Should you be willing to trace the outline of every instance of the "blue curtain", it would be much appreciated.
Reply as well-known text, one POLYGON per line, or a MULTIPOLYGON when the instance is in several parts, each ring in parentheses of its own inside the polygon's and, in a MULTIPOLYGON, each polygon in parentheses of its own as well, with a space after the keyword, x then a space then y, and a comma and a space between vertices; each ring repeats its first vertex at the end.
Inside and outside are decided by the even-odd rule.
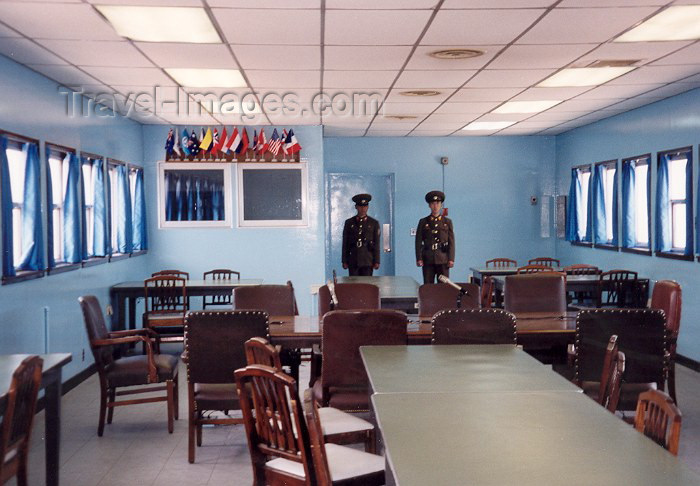
POLYGON ((51 149, 46 146, 46 158, 47 162, 46 166, 47 202, 47 261, 49 269, 54 268, 56 265, 54 254, 54 244, 53 237, 54 233, 53 208, 53 190, 51 169, 49 161, 51 157, 51 149))
POLYGON ((593 198, 592 203, 594 218, 589 219, 589 223, 593 228, 593 234, 596 243, 607 243, 606 224, 604 185, 604 172, 605 168, 603 164, 599 164, 594 166, 593 176, 591 181, 593 198))
POLYGON ((175 190, 175 179, 174 174, 168 173, 165 178, 166 186, 165 184, 166 210, 166 221, 173 221, 177 220, 177 198, 175 190))
POLYGON ((580 192, 580 184, 578 178, 578 169, 572 169, 571 174, 571 180, 568 199, 567 208, 566 231, 566 240, 572 242, 579 241, 578 230, 578 199, 580 192))
POLYGON ((177 221, 187 221, 187 199, 186 182, 183 177, 177 177, 176 182, 177 211, 177 221))
POLYGON ((221 193, 220 186, 217 184, 213 184, 212 189, 212 219, 215 221, 223 220, 223 211, 221 193))
POLYGON ((192 178, 188 176, 186 180, 187 210, 187 221, 194 221, 196 212, 195 203, 195 190, 192 178))
POLYGON ((611 244, 615 246, 619 246, 619 232, 618 225, 619 227, 618 204, 618 173, 617 166, 613 177, 612 206, 612 239, 611 244))
POLYGON ((146 206, 144 190, 143 169, 138 169, 136 173, 136 179, 135 183, 133 207, 132 209, 133 213, 132 219, 133 223, 133 244, 132 248, 134 251, 147 250, 148 246, 147 237, 146 212, 146 206))
POLYGON ((593 186, 589 179, 588 193, 585 197, 581 197, 579 200, 580 206, 584 203, 586 204, 585 208, 581 207, 581 211, 587 215, 586 220, 586 225, 582 241, 588 242, 592 242, 592 210, 591 197, 593 186))
POLYGON ((133 237, 132 212, 131 199, 129 184, 128 170, 126 166, 119 164, 116 168, 117 186, 114 197, 116 197, 116 210, 117 214, 112 216, 116 219, 116 250, 120 253, 124 253, 128 254, 132 253, 133 237))
POLYGON ((196 196, 195 194, 196 215, 195 219, 198 221, 204 220, 204 214, 202 188, 202 182, 200 178, 197 178, 195 182, 195 190, 196 196))
POLYGON ((208 181, 210 180, 205 179, 203 185, 203 195, 202 199, 204 212, 203 213, 203 220, 208 221, 213 220, 212 201, 212 193, 213 185, 208 181))
POLYGON ((35 143, 25 143, 23 147, 23 152, 26 156, 26 163, 22 220, 22 253, 21 262, 17 268, 21 270, 41 270, 45 269, 43 231, 42 222, 41 191, 40 184, 41 172, 38 148, 35 143))
POLYGON ((6 153, 7 147, 7 138, 0 135, 0 191, 2 214, 2 226, 3 276, 15 276, 13 253, 13 225, 12 210, 13 206, 9 170, 9 164, 6 153))
POLYGON ((670 155, 664 154, 659 157, 657 175, 656 205, 655 246, 655 251, 669 251, 672 246, 671 223, 669 192, 669 179, 668 164, 670 160, 670 155))
MULTIPOLYGON (((81 215, 83 224, 81 226, 81 237, 82 259, 87 260, 90 256, 88 247, 87 228, 87 213, 85 204, 86 190, 86 185, 91 183, 91 181, 86 181, 84 177, 82 177, 82 169, 81 172, 81 196, 83 203, 81 207, 81 215)), ((81 168, 87 164, 91 164, 90 159, 86 157, 81 157, 81 168)))
POLYGON ((636 236, 635 191, 635 173, 636 161, 630 160, 622 163, 622 212, 623 216, 622 225, 622 247, 628 248, 632 248, 637 245, 636 236))
POLYGON ((686 199, 686 240, 684 252, 685 255, 693 255, 694 249, 693 242, 694 244, 693 233, 693 210, 691 194, 692 194, 692 151, 689 151, 685 154, 687 157, 685 180, 686 185, 685 189, 686 199))
POLYGON ((103 257, 109 254, 109 232, 107 214, 107 196, 104 175, 104 165, 103 160, 99 159, 93 162, 93 169, 95 172, 94 197, 93 216, 94 214, 93 235, 93 256, 99 257, 103 257))
POLYGON ((696 238, 696 253, 700 253, 700 170, 698 176, 699 183, 698 188, 697 201, 696 212, 697 210, 696 221, 696 229, 697 233, 696 238))
POLYGON ((67 155, 65 160, 68 166, 68 172, 63 205, 63 249, 65 262, 70 263, 76 263, 80 262, 82 257, 81 252, 82 245, 81 236, 79 192, 80 166, 80 162, 77 156, 73 153, 67 155))

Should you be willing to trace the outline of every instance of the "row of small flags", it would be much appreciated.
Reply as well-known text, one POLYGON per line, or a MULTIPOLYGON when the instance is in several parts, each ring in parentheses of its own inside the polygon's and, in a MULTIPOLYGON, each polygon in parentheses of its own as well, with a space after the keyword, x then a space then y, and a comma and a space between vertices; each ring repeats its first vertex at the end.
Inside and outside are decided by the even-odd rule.
POLYGON ((284 128, 281 137, 275 127, 268 142, 263 128, 261 128, 259 135, 256 129, 251 142, 245 127, 239 131, 235 126, 230 136, 225 127, 220 135, 217 128, 207 128, 206 133, 202 127, 199 138, 193 129, 190 135, 187 129, 183 129, 181 137, 176 137, 176 132, 171 127, 166 141, 165 149, 168 156, 182 156, 197 155, 201 153, 209 153, 215 155, 235 154, 246 153, 249 149, 261 155, 267 152, 272 153, 275 157, 279 154, 290 155, 300 151, 301 147, 292 129, 288 131, 284 128))

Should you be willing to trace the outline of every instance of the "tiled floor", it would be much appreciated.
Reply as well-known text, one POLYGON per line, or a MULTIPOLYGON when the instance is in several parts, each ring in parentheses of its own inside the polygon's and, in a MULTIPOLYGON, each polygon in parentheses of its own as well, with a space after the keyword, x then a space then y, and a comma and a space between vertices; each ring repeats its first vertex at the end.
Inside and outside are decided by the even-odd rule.
MULTIPOLYGON (((218 485, 235 486, 252 484, 252 473, 243 426, 205 428, 203 436, 203 446, 196 450, 196 464, 188 464, 187 459, 186 386, 184 368, 181 372, 180 420, 176 422, 173 435, 167 432, 165 407, 163 403, 129 406, 116 409, 113 424, 106 426, 104 437, 98 438, 96 432, 98 405, 98 384, 96 374, 63 397, 62 418, 61 484, 68 486, 138 486, 142 485, 167 486, 185 484, 189 486, 204 485, 218 485)), ((677 372, 680 407, 684 414, 681 438, 680 457, 700 474, 700 374, 679 366, 677 372)), ((30 486, 44 485, 43 411, 36 418, 30 462, 30 486)), ((309 379, 302 374, 301 383, 307 383, 309 379)), ((16 486, 13 479, 8 485, 16 486)))

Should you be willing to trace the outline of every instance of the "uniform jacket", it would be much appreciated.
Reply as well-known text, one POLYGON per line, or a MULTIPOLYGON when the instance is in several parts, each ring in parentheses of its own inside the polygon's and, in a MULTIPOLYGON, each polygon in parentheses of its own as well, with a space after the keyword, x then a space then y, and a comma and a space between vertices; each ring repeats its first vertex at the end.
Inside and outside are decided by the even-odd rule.
POLYGON ((416 260, 421 260, 426 264, 445 264, 450 261, 454 261, 455 255, 455 240, 452 221, 448 217, 440 216, 436 218, 428 216, 421 219, 418 223, 415 242, 416 260))
POLYGON ((345 220, 343 235, 342 263, 346 264, 350 267, 360 267, 371 266, 380 263, 380 227, 378 221, 368 216, 361 221, 355 216, 345 220))

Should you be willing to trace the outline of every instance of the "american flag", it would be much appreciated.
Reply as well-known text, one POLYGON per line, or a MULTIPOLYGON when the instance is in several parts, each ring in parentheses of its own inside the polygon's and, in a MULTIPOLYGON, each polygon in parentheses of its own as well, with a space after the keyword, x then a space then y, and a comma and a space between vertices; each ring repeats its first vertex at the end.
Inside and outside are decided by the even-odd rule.
POLYGON ((279 136, 277 131, 275 127, 269 143, 269 151, 276 157, 279 152, 282 145, 282 141, 279 136))

